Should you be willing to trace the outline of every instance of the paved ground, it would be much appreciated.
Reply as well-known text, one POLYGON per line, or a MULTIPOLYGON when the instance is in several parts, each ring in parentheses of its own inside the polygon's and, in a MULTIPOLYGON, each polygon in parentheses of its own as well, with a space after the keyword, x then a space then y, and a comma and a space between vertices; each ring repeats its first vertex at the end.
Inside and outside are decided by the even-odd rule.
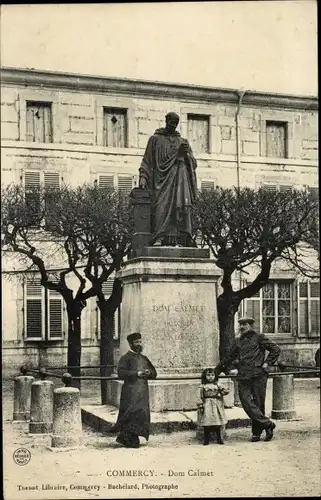
MULTIPOLYGON (((149 443, 136 450, 130 450, 118 447, 112 437, 101 435, 84 428, 84 448, 80 450, 53 452, 46 448, 46 442, 28 436, 28 424, 11 424, 12 406, 11 383, 4 388, 4 454, 5 500, 22 500, 92 498, 135 498, 149 497, 153 498, 184 497, 251 497, 315 496, 321 494, 320 465, 320 399, 317 379, 309 380, 296 380, 296 409, 302 421, 278 422, 275 437, 271 442, 249 443, 249 429, 235 429, 229 431, 228 440, 224 446, 213 444, 204 448, 196 439, 195 432, 183 432, 172 434, 151 436, 149 443), (16 465, 12 455, 18 447, 26 447, 31 453, 31 461, 25 466, 16 465)), ((93 402, 92 396, 85 396, 85 403, 93 402)), ((268 395, 268 409, 271 403, 271 390, 268 395)))

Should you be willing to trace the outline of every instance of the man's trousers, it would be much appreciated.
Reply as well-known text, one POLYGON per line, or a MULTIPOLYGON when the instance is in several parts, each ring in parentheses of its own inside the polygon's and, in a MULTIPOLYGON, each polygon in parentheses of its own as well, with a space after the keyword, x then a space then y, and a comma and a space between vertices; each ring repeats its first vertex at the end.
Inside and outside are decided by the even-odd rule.
POLYGON ((266 374, 251 378, 248 379, 238 380, 239 397, 244 410, 252 421, 252 435, 259 436, 263 430, 270 426, 271 421, 265 414, 265 405, 266 391, 268 375, 266 374))

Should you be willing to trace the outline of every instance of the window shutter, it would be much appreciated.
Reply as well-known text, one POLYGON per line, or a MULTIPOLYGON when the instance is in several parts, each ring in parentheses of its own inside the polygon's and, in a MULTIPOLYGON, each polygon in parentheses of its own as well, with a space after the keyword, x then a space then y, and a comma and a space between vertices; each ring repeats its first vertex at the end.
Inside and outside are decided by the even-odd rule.
POLYGON ((105 299, 108 299, 112 293, 114 280, 112 279, 107 279, 102 285, 102 291, 105 297, 105 299))
POLYGON ((310 285, 310 305, 311 311, 310 309, 311 321, 311 336, 320 336, 320 282, 311 282, 310 285))
POLYGON ((31 340, 40 340, 44 337, 43 320, 44 316, 43 301, 42 299, 43 295, 43 289, 40 283, 40 280, 32 279, 27 279, 26 284, 25 322, 25 335, 26 339, 31 340))
POLYGON ((272 184, 262 184, 262 188, 267 191, 274 192, 278 191, 277 190, 277 186, 272 184))
POLYGON ((111 147, 127 147, 127 110, 119 108, 104 108, 104 146, 111 147))
POLYGON ((284 158, 286 157, 287 141, 286 134, 287 136, 287 124, 283 122, 274 122, 266 121, 266 157, 284 158))
POLYGON ((60 294, 56 291, 48 290, 49 297, 48 318, 48 339, 59 339, 63 337, 63 300, 60 294))
POLYGON ((311 195, 312 199, 316 201, 319 201, 319 188, 315 187, 308 187, 308 190, 311 195))
POLYGON ((99 175, 98 182, 99 189, 100 188, 105 188, 114 189, 114 176, 112 175, 99 175))
POLYGON ((44 175, 45 201, 45 220, 46 230, 54 230, 59 228, 59 222, 55 213, 55 210, 57 198, 57 191, 60 186, 60 176, 58 172, 46 172, 45 170, 44 175))
POLYGON ((200 115, 188 114, 188 138, 192 148, 193 152, 202 152, 209 153, 209 116, 204 115, 200 115))
POLYGON ((118 188, 120 191, 130 193, 133 188, 133 177, 131 176, 118 176, 118 188))
POLYGON ((26 127, 27 135, 26 139, 31 142, 52 143, 52 116, 51 103, 47 102, 36 102, 30 101, 26 103, 27 108, 26 113, 27 122, 26 127))
POLYGON ((291 192, 293 188, 291 185, 280 185, 279 187, 279 191, 282 192, 291 192))
POLYGON ((40 219, 40 172, 34 171, 25 171, 24 175, 25 183, 25 195, 26 209, 30 217, 30 219, 34 227, 39 227, 40 222, 39 217, 40 219))
MULTIPOLYGON (((102 291, 106 300, 111 296, 113 288, 114 279, 107 279, 107 281, 102 284, 102 291)), ((113 338, 115 338, 116 330, 117 314, 117 310, 113 318, 113 326, 112 328, 113 338)))
POLYGON ((215 186, 214 181, 209 181, 203 180, 205 181, 201 181, 201 191, 205 190, 209 190, 214 188, 215 186))

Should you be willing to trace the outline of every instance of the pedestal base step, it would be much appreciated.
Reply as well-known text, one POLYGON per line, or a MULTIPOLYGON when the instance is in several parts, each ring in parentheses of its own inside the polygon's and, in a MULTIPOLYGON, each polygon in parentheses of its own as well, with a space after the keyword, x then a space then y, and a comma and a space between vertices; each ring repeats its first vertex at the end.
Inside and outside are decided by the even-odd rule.
MULTIPOLYGON (((151 423, 150 430, 151 434, 158 434, 167 433, 197 429, 197 411, 167 411, 165 412, 151 412, 151 423)), ((108 433, 110 428, 115 424, 118 413, 118 408, 113 406, 107 405, 103 406, 99 405, 91 405, 89 406, 82 406, 81 412, 82 414, 82 422, 98 432, 108 433)), ((247 427, 251 424, 249 419, 242 409, 238 408, 225 409, 228 420, 227 428, 247 427)))

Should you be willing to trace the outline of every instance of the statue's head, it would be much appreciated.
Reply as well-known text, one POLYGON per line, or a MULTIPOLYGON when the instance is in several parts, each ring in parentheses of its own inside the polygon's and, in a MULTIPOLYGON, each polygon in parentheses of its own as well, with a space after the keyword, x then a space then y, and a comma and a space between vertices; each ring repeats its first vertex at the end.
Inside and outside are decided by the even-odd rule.
POLYGON ((166 125, 166 129, 170 132, 174 132, 178 125, 179 121, 179 117, 177 113, 173 112, 169 112, 165 117, 166 125))

